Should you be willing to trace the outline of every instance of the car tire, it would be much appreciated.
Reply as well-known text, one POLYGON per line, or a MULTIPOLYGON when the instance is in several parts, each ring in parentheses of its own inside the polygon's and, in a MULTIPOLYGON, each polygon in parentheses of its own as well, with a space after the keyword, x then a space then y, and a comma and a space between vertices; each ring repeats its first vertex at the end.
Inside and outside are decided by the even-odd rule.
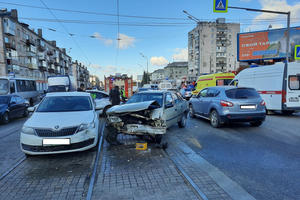
POLYGON ((189 114, 191 118, 195 118, 195 114, 193 113, 195 113, 192 105, 190 103, 189 108, 189 114))
POLYGON ((212 127, 217 128, 221 127, 221 124, 219 115, 217 111, 216 110, 212 110, 210 114, 210 122, 212 127))
POLYGON ((260 127, 258 126, 262 125, 263 122, 261 121, 253 121, 255 122, 250 122, 250 125, 254 127, 260 127))
POLYGON ((156 144, 160 144, 162 140, 163 135, 159 134, 158 134, 154 136, 154 141, 156 144))
POLYGON ((178 123, 179 128, 184 128, 186 125, 187 118, 187 114, 185 112, 182 117, 181 118, 181 119, 178 123))
POLYGON ((4 124, 8 124, 10 120, 9 117, 8 112, 6 112, 3 114, 2 121, 4 124))

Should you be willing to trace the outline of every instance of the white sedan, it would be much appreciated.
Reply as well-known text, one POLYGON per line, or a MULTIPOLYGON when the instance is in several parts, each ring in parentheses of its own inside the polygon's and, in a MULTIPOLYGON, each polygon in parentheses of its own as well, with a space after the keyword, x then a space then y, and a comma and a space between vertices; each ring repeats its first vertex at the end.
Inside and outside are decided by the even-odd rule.
POLYGON ((20 140, 21 150, 27 155, 35 155, 46 154, 63 153, 79 151, 83 151, 94 147, 97 145, 99 133, 99 120, 93 100, 89 94, 84 92, 62 92, 58 93, 48 93, 39 105, 36 108, 32 107, 28 109, 35 112, 32 115, 25 123, 21 131, 20 140))
POLYGON ((109 94, 103 91, 97 90, 86 90, 86 92, 91 93, 89 94, 94 95, 95 105, 96 103, 97 108, 99 108, 99 110, 97 110, 97 113, 101 115, 105 115, 107 110, 112 106, 112 105, 109 99, 109 94))

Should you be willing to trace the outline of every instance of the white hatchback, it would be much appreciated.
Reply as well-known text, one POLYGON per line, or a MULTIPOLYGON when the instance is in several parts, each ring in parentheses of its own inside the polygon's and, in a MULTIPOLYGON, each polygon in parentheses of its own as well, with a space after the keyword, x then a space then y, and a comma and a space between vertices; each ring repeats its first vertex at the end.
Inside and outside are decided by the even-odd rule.
POLYGON ((34 112, 30 118, 24 124, 21 132, 20 139, 21 150, 26 154, 32 155, 51 154, 72 152, 79 151, 83 151, 94 147, 97 145, 99 132, 99 116, 97 115, 95 106, 90 94, 82 92, 62 92, 58 93, 48 93, 39 105, 35 108, 32 107, 28 109, 34 112))

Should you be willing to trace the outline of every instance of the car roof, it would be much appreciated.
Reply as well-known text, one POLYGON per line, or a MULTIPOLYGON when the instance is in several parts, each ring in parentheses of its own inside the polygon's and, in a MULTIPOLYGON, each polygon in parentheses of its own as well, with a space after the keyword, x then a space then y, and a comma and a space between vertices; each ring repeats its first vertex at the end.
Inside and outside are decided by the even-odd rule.
POLYGON ((94 89, 92 90, 86 90, 86 92, 95 92, 102 93, 108 95, 109 95, 107 92, 94 89))
POLYGON ((208 88, 212 88, 221 89, 228 90, 238 88, 252 89, 254 88, 248 87, 243 87, 229 86, 216 86, 212 87, 206 87, 208 88))
POLYGON ((90 94, 85 92, 55 92, 51 93, 47 93, 46 96, 46 97, 50 97, 63 96, 89 96, 90 98, 90 94))
POLYGON ((138 94, 142 94, 153 93, 151 94, 156 93, 160 94, 161 92, 161 94, 169 92, 173 92, 172 91, 164 90, 146 90, 148 91, 143 91, 136 93, 138 94))
POLYGON ((6 95, 0 95, 1 98, 1 96, 10 97, 15 96, 22 97, 16 94, 8 94, 6 95))

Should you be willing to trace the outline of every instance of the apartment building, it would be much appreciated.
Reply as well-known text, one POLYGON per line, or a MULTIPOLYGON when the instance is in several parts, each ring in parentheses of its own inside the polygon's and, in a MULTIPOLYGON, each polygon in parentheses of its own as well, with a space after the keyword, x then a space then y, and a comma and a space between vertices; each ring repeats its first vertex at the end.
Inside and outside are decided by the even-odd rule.
POLYGON ((164 68, 165 78, 169 80, 173 80, 175 81, 179 80, 186 79, 188 74, 188 62, 173 62, 171 63, 170 63, 164 68))
POLYGON ((154 84, 158 84, 163 80, 165 79, 165 74, 164 69, 158 69, 154 71, 151 75, 151 83, 154 84))
POLYGON ((86 87, 84 88, 89 88, 91 87, 90 78, 89 72, 86 66, 85 66, 81 63, 76 60, 72 63, 72 75, 74 76, 78 87, 82 84, 86 87))
POLYGON ((196 28, 188 33, 188 77, 190 81, 195 80, 202 74, 235 71, 239 67, 239 63, 237 61, 237 35, 240 31, 240 24, 236 23, 226 23, 224 18, 219 18, 214 22, 199 22, 196 28))
POLYGON ((92 88, 97 87, 95 88, 100 88, 100 81, 98 77, 94 75, 90 75, 89 80, 90 83, 92 88))
MULTIPOLYGON (((18 15, 17 10, 13 9, 9 12, 5 10, 0 10, 0 76, 5 76, 13 74, 17 77, 21 77, 35 79, 37 83, 37 89, 42 91, 47 89, 47 77, 55 75, 73 75, 73 65, 71 57, 67 55, 65 48, 60 48, 56 46, 56 41, 49 41, 43 38, 42 29, 38 29, 37 32, 30 28, 28 24, 23 23, 18 20, 18 15)), ((79 65, 77 71, 75 78, 87 85, 89 84, 89 73, 85 66, 79 65)))

